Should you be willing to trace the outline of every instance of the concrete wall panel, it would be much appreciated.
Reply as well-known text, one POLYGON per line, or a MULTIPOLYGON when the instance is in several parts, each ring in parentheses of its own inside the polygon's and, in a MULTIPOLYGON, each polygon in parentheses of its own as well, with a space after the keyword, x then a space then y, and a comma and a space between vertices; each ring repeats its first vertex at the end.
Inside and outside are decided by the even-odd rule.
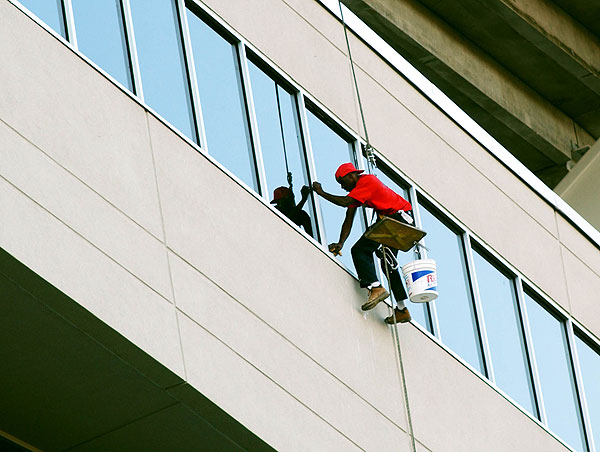
POLYGON ((172 299, 165 245, 161 242, 54 161, 3 123, 0 121, 0 141, 2 149, 0 153, 0 166, 4 178, 67 225, 166 298, 172 299))
POLYGON ((342 434, 269 379, 256 368, 246 361, 208 332, 184 315, 179 315, 186 366, 188 373, 188 381, 215 403, 241 422, 253 432, 260 432, 262 439, 277 450, 307 450, 318 444, 320 451, 341 451, 360 450, 357 444, 352 442, 342 434), (278 422, 283 419, 288 422, 278 422))
POLYGON ((598 302, 600 291, 600 276, 588 266, 575 254, 566 248, 562 246, 562 254, 564 261, 564 269, 566 276, 572 316, 588 328, 598 338, 600 338, 600 303, 598 302))
POLYGON ((440 347, 432 346, 431 340, 414 328, 400 328, 404 364, 406 369, 409 400, 415 435, 426 447, 433 451, 450 451, 479 452, 483 451, 506 452, 523 451, 540 452, 563 451, 569 450, 551 436, 546 431, 481 380, 471 371, 457 361, 440 347))
MULTIPOLYGON (((401 428, 407 428, 396 424, 350 388, 303 352, 294 344, 197 271, 174 255, 169 257, 172 264, 174 285, 178 309, 271 380, 276 385, 364 450, 398 450, 396 443, 407 442, 401 428)), ((279 429, 279 423, 290 421, 274 417, 272 429, 279 429)), ((247 384, 240 380, 237 384, 243 388, 247 384)), ((393 393, 399 395, 396 386, 393 393)))
POLYGON ((0 60, 11 64, 0 64, 0 79, 2 83, 2 95, 0 99, 0 118, 19 133, 157 237, 162 237, 156 187, 147 135, 147 128, 143 109, 82 59, 78 58, 58 40, 50 37, 48 33, 7 1, 1 1, 0 6, 0 60))
POLYGON ((183 375, 183 366, 174 308, 172 304, 104 254, 2 178, 0 178, 0 215, 3 219, 0 225, 0 247, 73 299, 89 311, 178 375, 183 375))
POLYGON ((592 245, 589 240, 564 218, 560 214, 556 214, 557 227, 560 234, 560 243, 567 248, 583 262, 593 271, 600 276, 600 249, 592 245))

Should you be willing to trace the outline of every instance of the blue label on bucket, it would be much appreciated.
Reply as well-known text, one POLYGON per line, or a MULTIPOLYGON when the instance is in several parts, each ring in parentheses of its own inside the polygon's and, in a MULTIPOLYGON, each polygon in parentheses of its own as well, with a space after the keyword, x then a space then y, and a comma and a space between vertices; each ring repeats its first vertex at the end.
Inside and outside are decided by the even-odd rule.
POLYGON ((409 279, 409 275, 406 275, 406 282, 408 286, 416 285, 417 284, 421 284, 421 281, 424 281, 427 287, 421 287, 419 290, 437 291, 437 276, 435 272, 431 270, 424 270, 411 273, 409 279))
POLYGON ((431 270, 424 270, 422 271, 417 271, 412 273, 412 278, 414 282, 424 276, 429 275, 427 274, 431 274, 434 272, 431 270))

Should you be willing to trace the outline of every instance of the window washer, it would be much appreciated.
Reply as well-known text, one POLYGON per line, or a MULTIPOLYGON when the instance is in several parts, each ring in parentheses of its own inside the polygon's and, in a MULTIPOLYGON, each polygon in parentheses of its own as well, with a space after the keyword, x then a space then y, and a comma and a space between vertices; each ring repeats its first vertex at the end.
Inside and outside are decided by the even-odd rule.
POLYGON ((306 202, 310 193, 310 187, 305 185, 301 189, 301 201, 296 205, 293 192, 290 188, 282 186, 275 189, 273 195, 273 199, 270 204, 275 204, 275 208, 278 210, 296 224, 301 227, 313 238, 313 234, 310 217, 302 208, 306 202))
MULTIPOLYGON (((339 241, 329 245, 329 251, 335 255, 339 254, 350 233, 357 208, 362 205, 372 208, 376 211, 379 217, 388 216, 407 224, 412 222, 412 207, 409 202, 382 183, 376 176, 368 174, 363 175, 363 170, 358 170, 351 162, 340 165, 335 174, 336 180, 349 195, 341 196, 326 193, 319 182, 313 182, 313 189, 317 194, 336 205, 347 208, 345 219, 342 225, 339 241)), ((360 286, 369 290, 368 300, 361 307, 364 311, 374 309, 378 303, 389 297, 389 292, 382 286, 377 277, 374 263, 373 254, 380 244, 363 236, 351 247, 352 257, 359 278, 360 286)), ((409 322, 412 318, 404 302, 407 298, 398 269, 389 269, 389 284, 397 302, 393 315, 386 318, 385 322, 389 324, 409 322)), ((398 250, 388 248, 396 256, 398 250)), ((380 255, 383 264, 384 256, 380 255)))

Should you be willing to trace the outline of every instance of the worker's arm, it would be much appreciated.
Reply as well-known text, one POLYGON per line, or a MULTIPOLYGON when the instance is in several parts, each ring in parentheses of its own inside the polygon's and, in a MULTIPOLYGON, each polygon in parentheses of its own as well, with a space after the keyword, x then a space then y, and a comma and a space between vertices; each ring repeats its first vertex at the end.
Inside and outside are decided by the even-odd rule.
POLYGON ((313 182, 313 190, 319 195, 332 203, 342 207, 348 207, 352 205, 357 203, 357 201, 349 196, 340 196, 327 193, 322 188, 321 184, 317 182, 313 182))
POLYGON ((341 229, 339 241, 337 243, 333 243, 328 246, 329 251, 335 255, 339 255, 342 248, 351 231, 357 207, 349 207, 346 212, 346 215, 343 223, 341 229))
POLYGON ((298 209, 302 209, 302 208, 306 202, 310 193, 310 187, 306 185, 301 188, 301 199, 297 206, 298 209))

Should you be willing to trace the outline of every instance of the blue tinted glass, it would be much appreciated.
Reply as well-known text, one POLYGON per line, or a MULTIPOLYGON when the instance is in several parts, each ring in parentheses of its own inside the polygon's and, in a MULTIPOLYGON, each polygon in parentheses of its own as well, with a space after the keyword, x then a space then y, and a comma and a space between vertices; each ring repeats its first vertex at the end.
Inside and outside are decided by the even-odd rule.
MULTIPOLYGON (((326 192, 339 195, 347 195, 336 182, 334 174, 340 164, 348 162, 356 163, 352 152, 350 143, 342 138, 311 112, 307 110, 308 125, 318 181, 326 192)), ((321 208, 325 236, 321 241, 325 244, 338 242, 342 223, 345 217, 346 209, 337 206, 322 198, 318 201, 321 208)), ((361 211, 357 210, 351 233, 346 242, 342 251, 343 255, 339 258, 345 266, 355 272, 350 250, 352 246, 360 237, 364 231, 360 219, 361 211)))
MULTIPOLYGON (((259 136, 267 181, 267 198, 272 199, 274 189, 281 186, 288 187, 287 175, 288 169, 292 176, 292 186, 296 203, 300 202, 302 198, 300 190, 303 185, 310 185, 306 167, 306 163, 297 114, 297 107, 295 97, 280 86, 255 65, 248 61, 256 117, 259 131, 259 136)), ((314 211, 311 200, 307 200, 304 210, 310 214, 312 224, 309 233, 314 229, 314 211)))
POLYGON ((420 212, 423 228, 427 233, 425 243, 428 249, 428 257, 436 260, 437 270, 439 298, 435 301, 442 342, 446 344, 476 369, 483 373, 484 369, 474 310, 464 255, 464 250, 461 237, 447 227, 437 218, 421 205, 420 212))
POLYGON ((66 37, 64 23, 64 19, 61 0, 20 0, 20 2, 44 22, 65 38, 66 37))
POLYGON ((239 61, 236 48, 209 27, 188 9, 187 14, 204 123, 208 152, 233 173, 251 187, 258 191, 258 187, 254 159, 250 139, 247 115, 245 107, 239 68, 239 61))
POLYGON ((92 1, 86 0, 72 0, 72 4, 76 30, 78 48, 107 72, 126 87, 132 89, 130 70, 123 23, 123 17, 119 0, 92 1))
POLYGON ((538 371, 541 384, 541 390, 549 427, 572 447, 579 451, 584 451, 583 431, 571 367, 565 330, 562 323, 558 320, 526 293, 525 299, 538 371))
MULTIPOLYGON (((427 306, 427 303, 411 303, 409 306, 407 302, 411 315, 411 317, 421 325, 431 332, 431 328, 427 306)), ((400 186, 392 179, 386 175, 383 168, 378 168, 377 176, 384 184, 406 199, 410 201, 408 191, 404 188, 400 186)), ((406 264, 415 260, 416 258, 414 251, 410 251, 405 253, 400 251, 398 254, 397 258, 399 265, 399 270, 401 273, 401 267, 406 264)), ((368 218, 370 221, 372 217, 372 210, 367 208, 368 218)))
POLYGON ((600 445, 600 354, 576 336, 575 340, 583 382, 584 389, 593 437, 597 450, 600 445))
POLYGON ((500 388, 531 413, 537 415, 532 387, 532 383, 527 358, 513 280, 509 279, 484 258, 474 248, 473 256, 483 313, 496 383, 500 388))
POLYGON ((187 136, 196 141, 195 129, 193 123, 189 88, 185 72, 178 18, 173 0, 130 0, 136 45, 142 81, 144 99, 149 106, 187 136))

